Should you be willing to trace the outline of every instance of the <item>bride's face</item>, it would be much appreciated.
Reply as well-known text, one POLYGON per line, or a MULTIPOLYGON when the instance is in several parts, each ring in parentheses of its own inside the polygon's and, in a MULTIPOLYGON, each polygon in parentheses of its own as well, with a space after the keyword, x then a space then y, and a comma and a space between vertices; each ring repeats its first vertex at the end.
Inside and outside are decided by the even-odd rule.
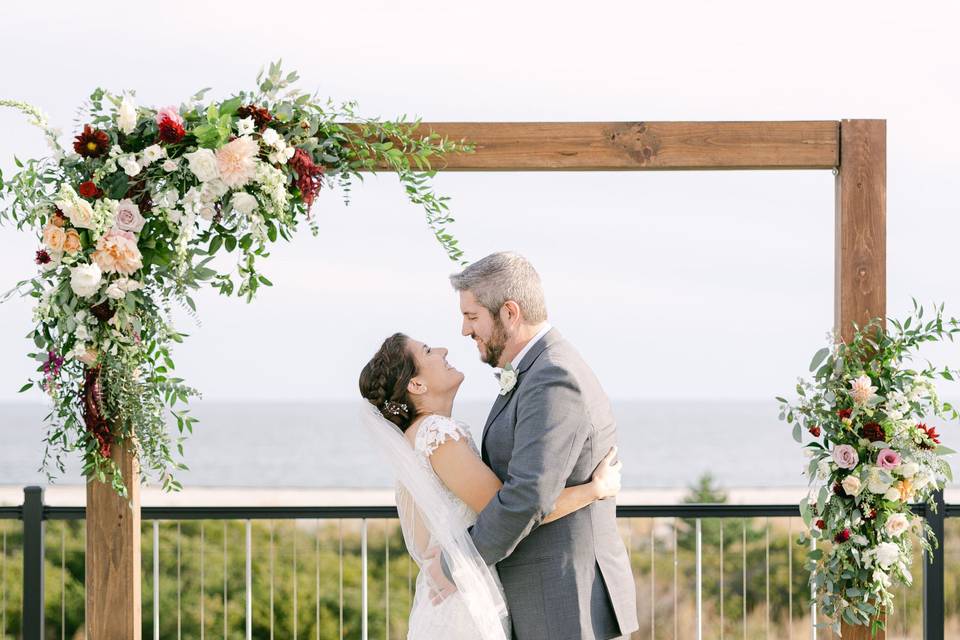
POLYGON ((408 345, 414 356, 417 368, 417 375, 411 380, 411 384, 425 389, 424 393, 438 394, 455 393, 464 379, 464 375, 447 362, 448 349, 444 348, 436 348, 410 338, 408 345))

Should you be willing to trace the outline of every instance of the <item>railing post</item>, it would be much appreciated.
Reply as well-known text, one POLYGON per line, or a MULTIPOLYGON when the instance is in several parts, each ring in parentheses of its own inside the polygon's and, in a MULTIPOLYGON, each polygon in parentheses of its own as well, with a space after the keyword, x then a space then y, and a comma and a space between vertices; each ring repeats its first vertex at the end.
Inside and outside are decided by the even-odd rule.
POLYGON ((933 497, 936 505, 936 514, 927 509, 926 518, 937 539, 937 547, 931 551, 932 556, 928 557, 924 553, 924 584, 923 599, 924 621, 924 640, 944 640, 944 576, 945 507, 944 494, 941 490, 934 493, 933 497))
POLYGON ((43 487, 31 486, 24 489, 24 500, 22 512, 23 526, 23 614, 22 628, 24 640, 42 640, 44 636, 44 532, 45 526, 43 514, 43 487))

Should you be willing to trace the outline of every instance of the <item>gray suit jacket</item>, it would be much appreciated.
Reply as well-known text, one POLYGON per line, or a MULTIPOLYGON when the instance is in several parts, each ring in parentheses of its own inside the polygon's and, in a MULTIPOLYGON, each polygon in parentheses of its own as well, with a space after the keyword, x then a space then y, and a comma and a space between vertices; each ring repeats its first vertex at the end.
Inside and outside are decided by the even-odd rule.
POLYGON ((518 381, 512 391, 496 400, 483 431, 482 457, 504 484, 473 526, 470 534, 487 564, 497 564, 513 623, 516 640, 598 640, 626 636, 638 628, 635 586, 627 552, 618 532, 614 499, 604 499, 552 523, 541 525, 543 518, 551 512, 563 487, 588 483, 596 466, 616 441, 616 425, 608 399, 594 374, 573 347, 553 328, 525 355, 518 368, 518 381))

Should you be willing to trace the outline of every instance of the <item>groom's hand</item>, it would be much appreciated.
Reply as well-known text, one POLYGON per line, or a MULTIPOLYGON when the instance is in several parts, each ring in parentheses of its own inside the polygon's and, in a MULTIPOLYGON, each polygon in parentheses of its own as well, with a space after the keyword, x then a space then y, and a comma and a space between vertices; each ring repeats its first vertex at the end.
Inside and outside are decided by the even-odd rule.
POLYGON ((426 549, 423 555, 424 565, 430 585, 430 597, 432 604, 438 605, 457 591, 456 585, 452 582, 444 562, 442 551, 439 545, 426 549))

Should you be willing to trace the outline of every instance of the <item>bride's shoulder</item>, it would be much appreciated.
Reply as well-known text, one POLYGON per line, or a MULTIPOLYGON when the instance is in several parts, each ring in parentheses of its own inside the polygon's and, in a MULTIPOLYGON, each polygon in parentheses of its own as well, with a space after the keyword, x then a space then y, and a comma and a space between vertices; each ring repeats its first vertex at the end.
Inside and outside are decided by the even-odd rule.
POLYGON ((463 437, 469 438, 469 429, 464 423, 447 416, 432 414, 424 418, 415 426, 416 431, 412 436, 416 449, 423 450, 427 455, 431 455, 440 445, 449 440, 459 441, 463 437))

